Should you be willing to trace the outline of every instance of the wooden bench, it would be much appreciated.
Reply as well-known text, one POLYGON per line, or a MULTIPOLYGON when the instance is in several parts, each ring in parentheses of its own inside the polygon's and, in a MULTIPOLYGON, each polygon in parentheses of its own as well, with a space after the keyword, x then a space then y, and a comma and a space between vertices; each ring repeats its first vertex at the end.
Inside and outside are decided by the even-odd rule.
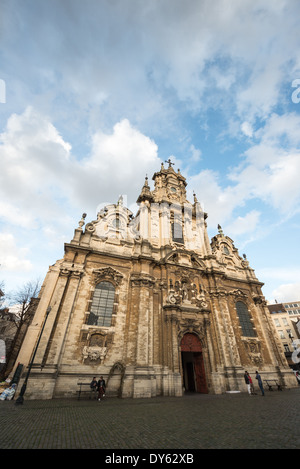
POLYGON ((283 385, 280 384, 277 380, 273 379, 271 380, 264 380, 268 387, 269 391, 273 391, 273 387, 277 386, 277 390, 280 391, 284 390, 283 389, 283 385))
POLYGON ((79 390, 77 391, 78 395, 78 401, 83 393, 84 395, 88 394, 89 398, 89 399, 96 398, 98 394, 96 389, 91 389, 90 384, 91 383, 86 383, 78 382, 77 385, 79 386, 79 390))

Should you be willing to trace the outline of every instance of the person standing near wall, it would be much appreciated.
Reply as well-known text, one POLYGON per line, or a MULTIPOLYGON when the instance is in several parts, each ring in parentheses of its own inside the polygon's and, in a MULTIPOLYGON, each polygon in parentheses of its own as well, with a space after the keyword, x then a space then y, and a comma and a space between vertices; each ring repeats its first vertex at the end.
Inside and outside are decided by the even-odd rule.
POLYGON ((245 371, 244 375, 245 383, 246 383, 249 395, 251 395, 251 383, 250 385, 249 375, 247 371, 245 371))
POLYGON ((262 380, 260 374, 259 375, 258 371, 256 371, 256 379, 258 380, 258 384, 262 394, 263 397, 264 395, 264 390, 262 380))
POLYGON ((97 384, 98 394, 98 401, 99 401, 105 396, 106 386, 105 379, 104 381, 103 376, 100 376, 100 378, 97 384))

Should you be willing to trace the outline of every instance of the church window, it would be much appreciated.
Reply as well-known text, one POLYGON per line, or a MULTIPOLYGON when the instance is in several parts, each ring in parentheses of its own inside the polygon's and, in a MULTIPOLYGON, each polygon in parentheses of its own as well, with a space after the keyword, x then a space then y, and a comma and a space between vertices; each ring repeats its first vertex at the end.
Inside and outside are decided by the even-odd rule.
POLYGON ((242 330, 242 332, 243 336, 250 337, 254 337, 257 335, 254 329, 252 324, 250 315, 247 308, 246 304, 240 301, 239 300, 236 304, 236 308, 240 323, 242 330))
POLYGON ((228 246, 223 246, 223 250, 226 255, 230 255, 230 253, 227 247, 228 246))
POLYGON ((107 327, 111 326, 111 322, 113 310, 114 301, 115 293, 115 289, 112 283, 104 281, 97 284, 94 293, 90 313, 88 320, 88 325, 94 325, 107 327))
POLYGON ((113 223, 114 228, 119 229, 121 228, 121 223, 119 218, 117 217, 113 220, 112 224, 113 223))
POLYGON ((180 223, 176 222, 172 223, 172 238, 174 242, 183 244, 184 243, 183 236, 182 227, 180 223))

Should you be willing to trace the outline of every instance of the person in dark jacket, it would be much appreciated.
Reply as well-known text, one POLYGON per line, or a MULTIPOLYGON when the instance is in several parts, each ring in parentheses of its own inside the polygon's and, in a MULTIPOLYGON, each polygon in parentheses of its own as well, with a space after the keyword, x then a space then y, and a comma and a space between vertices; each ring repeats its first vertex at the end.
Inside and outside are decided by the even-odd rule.
POLYGON ((244 376, 245 382, 247 385, 248 392, 251 396, 251 385, 248 372, 246 371, 245 370, 244 376))
POLYGON ((98 401, 100 401, 105 395, 106 388, 105 379, 104 381, 103 376, 100 376, 100 378, 97 384, 98 394, 98 401))
POLYGON ((256 379, 258 380, 258 384, 262 394, 264 397, 264 390, 262 380, 260 374, 259 375, 258 371, 256 371, 256 379))
POLYGON ((97 382, 96 377, 93 377, 93 379, 90 384, 90 388, 93 390, 95 390, 97 387, 97 382))

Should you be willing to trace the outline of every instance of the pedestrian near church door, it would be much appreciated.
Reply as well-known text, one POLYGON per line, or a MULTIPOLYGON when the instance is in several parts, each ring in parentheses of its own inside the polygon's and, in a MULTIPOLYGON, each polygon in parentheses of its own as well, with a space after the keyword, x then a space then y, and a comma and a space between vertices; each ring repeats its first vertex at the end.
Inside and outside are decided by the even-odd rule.
POLYGON ((207 393, 208 391, 206 381, 205 370, 204 366, 202 348, 201 343, 199 339, 194 333, 188 333, 183 336, 180 346, 182 362, 183 378, 185 390, 189 392, 207 393))

